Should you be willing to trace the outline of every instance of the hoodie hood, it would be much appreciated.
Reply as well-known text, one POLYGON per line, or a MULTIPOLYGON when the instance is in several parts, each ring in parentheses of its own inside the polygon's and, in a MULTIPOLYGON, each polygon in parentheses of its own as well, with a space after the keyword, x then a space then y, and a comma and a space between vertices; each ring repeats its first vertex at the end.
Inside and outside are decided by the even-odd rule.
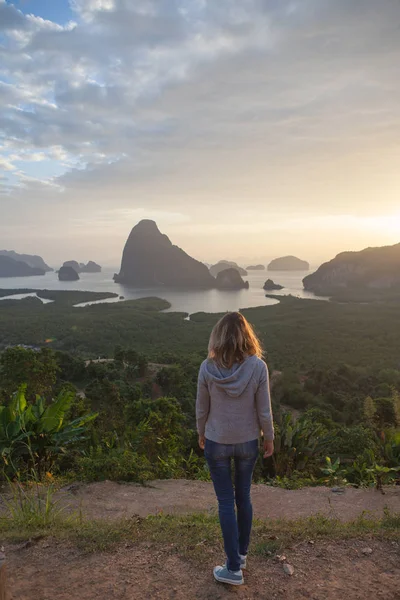
POLYGON ((256 368, 259 359, 255 356, 247 357, 242 363, 236 363, 229 369, 218 366, 213 360, 207 360, 204 365, 205 372, 208 380, 212 382, 218 387, 224 390, 230 397, 238 397, 242 395, 250 381, 256 368))

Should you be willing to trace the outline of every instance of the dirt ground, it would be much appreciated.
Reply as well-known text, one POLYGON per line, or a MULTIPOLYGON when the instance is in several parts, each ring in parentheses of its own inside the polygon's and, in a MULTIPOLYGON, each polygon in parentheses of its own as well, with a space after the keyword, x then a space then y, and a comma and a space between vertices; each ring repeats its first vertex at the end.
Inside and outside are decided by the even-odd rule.
POLYGON ((315 542, 314 546, 306 542, 285 552, 289 562, 295 569, 291 577, 284 573, 282 565, 275 559, 249 558, 249 568, 245 576, 245 586, 234 588, 216 583, 212 576, 212 567, 223 559, 212 551, 208 551, 207 566, 200 569, 191 561, 180 558, 174 553, 174 548, 153 548, 149 545, 129 547, 124 544, 112 553, 83 554, 72 545, 53 540, 43 540, 26 549, 7 547, 9 582, 13 600, 145 600, 149 599, 170 600, 274 599, 279 600, 365 600, 372 598, 383 600, 400 600, 400 549, 397 542, 372 541, 367 544, 372 550, 370 557, 362 553, 366 541, 315 542))
MULTIPOLYGON (((211 483, 198 481, 174 480, 158 480, 145 487, 135 484, 121 484, 108 481, 86 485, 74 484, 65 488, 61 494, 63 503, 74 509, 81 508, 84 514, 92 518, 118 518, 136 515, 143 517, 160 512, 178 514, 203 511, 212 512, 216 510, 215 494, 211 483)), ((259 484, 252 487, 252 496, 255 516, 261 519, 276 519, 280 518, 293 519, 309 516, 318 513, 337 517, 343 520, 354 520, 364 511, 381 516, 385 507, 394 512, 400 512, 400 486, 387 487, 384 495, 373 489, 364 489, 346 488, 344 493, 334 493, 330 488, 322 487, 287 490, 259 484)))
MULTIPOLYGON (((292 577, 284 573, 282 564, 275 558, 249 557, 249 569, 245 575, 245 586, 235 588, 215 583, 211 569, 225 560, 214 548, 204 547, 205 558, 200 568, 191 558, 179 556, 178 549, 174 544, 165 545, 120 543, 112 552, 86 554, 70 542, 53 539, 42 539, 32 544, 6 544, 7 568, 11 600, 223 600, 227 599, 326 600, 365 600, 372 598, 387 600, 400 600, 400 544, 396 541, 372 539, 366 540, 307 540, 284 550, 287 560, 295 569, 292 577), (362 552, 367 545, 373 551, 367 555, 362 552)), ((146 488, 138 485, 107 482, 86 485, 74 484, 61 491, 62 501, 73 509, 80 507, 87 516, 113 519, 137 515, 207 511, 215 512, 216 503, 211 483, 190 481, 156 481, 146 488)), ((387 488, 385 496, 373 490, 348 489, 342 494, 333 493, 329 488, 315 488, 290 491, 258 485, 253 487, 253 502, 256 516, 263 519, 285 517, 291 519, 322 513, 351 521, 363 512, 382 514, 385 505, 395 512, 400 512, 400 488, 387 488)))

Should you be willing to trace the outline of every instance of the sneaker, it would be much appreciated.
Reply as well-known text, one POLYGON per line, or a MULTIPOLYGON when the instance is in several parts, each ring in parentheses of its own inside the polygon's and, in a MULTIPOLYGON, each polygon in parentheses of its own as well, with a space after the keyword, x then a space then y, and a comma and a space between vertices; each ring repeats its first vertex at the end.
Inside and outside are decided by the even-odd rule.
POLYGON ((225 583, 233 585, 241 585, 244 583, 243 574, 241 569, 235 572, 231 571, 225 566, 216 566, 213 571, 215 579, 219 582, 225 583))

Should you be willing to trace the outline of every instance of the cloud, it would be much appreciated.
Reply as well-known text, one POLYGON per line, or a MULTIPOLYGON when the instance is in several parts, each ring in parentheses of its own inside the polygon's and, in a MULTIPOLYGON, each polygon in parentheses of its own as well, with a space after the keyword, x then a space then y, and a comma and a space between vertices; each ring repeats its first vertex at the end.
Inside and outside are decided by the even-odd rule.
POLYGON ((23 14, 12 5, 6 3, 5 0, 0 0, 0 31, 3 30, 4 31, 25 29, 27 25, 27 21, 23 14))
POLYGON ((76 0, 71 3, 75 20, 64 26, 19 11, 11 4, 0 0, 0 22, 3 34, 0 50, 0 167, 5 173, 0 182, 2 190, 1 209, 8 195, 14 202, 7 203, 6 219, 12 227, 15 211, 23 205, 28 219, 43 212, 48 222, 62 212, 68 217, 79 210, 86 215, 103 214, 111 205, 128 219, 136 210, 169 211, 205 225, 204 210, 213 219, 223 219, 229 209, 237 213, 250 204, 255 218, 277 212, 284 219, 300 210, 311 218, 324 214, 360 214, 394 210, 399 200, 398 141, 400 131, 399 84, 398 71, 400 6, 397 0, 365 1, 325 0, 193 0, 76 0))

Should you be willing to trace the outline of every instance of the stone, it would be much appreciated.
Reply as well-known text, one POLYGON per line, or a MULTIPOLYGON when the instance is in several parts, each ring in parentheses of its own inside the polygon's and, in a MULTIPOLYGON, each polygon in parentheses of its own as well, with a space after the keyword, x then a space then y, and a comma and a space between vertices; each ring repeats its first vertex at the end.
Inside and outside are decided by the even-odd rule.
POLYGON ((286 575, 292 576, 294 573, 294 567, 291 565, 287 563, 284 563, 283 565, 283 569, 286 575))

